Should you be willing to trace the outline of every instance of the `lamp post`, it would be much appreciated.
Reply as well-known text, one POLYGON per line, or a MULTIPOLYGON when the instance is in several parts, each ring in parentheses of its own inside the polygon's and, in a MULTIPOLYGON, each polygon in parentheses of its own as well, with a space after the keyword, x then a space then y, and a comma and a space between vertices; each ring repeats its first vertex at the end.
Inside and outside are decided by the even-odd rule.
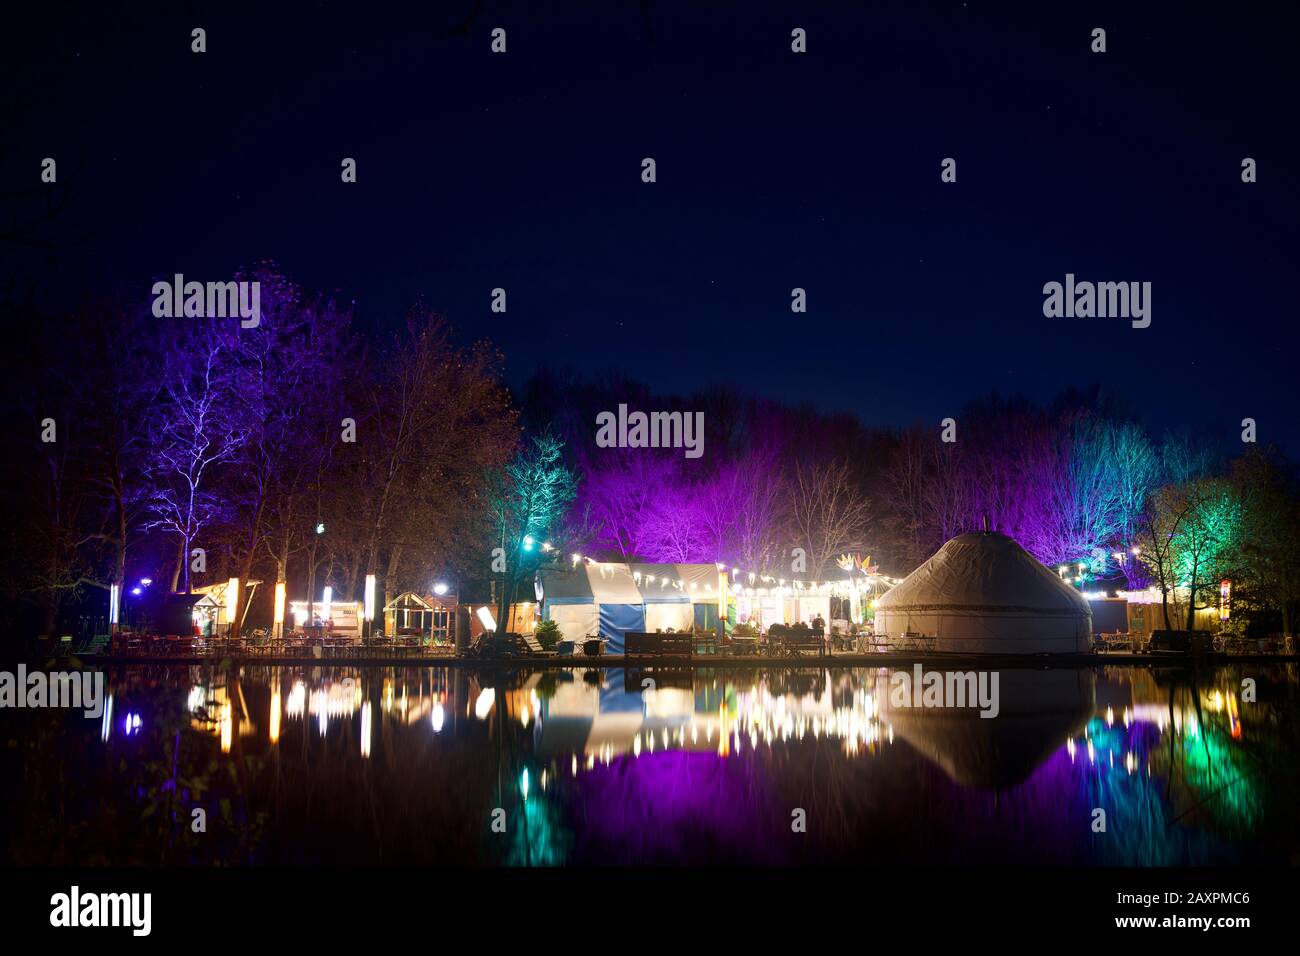
POLYGON ((310 537, 309 554, 309 563, 307 587, 308 598, 307 609, 307 626, 311 626, 314 619, 314 585, 316 573, 316 548, 325 530, 325 524, 319 520, 314 527, 314 534, 310 537))

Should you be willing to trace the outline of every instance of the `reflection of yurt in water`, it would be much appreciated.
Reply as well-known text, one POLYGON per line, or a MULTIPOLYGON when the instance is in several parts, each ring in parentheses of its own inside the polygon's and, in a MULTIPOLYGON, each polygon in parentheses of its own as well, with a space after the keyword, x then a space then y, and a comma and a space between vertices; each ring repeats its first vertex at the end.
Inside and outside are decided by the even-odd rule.
MULTIPOLYGON (((992 789, 1007 789, 1023 781, 1086 726, 1096 707, 1096 676, 1089 670, 1003 670, 998 673, 996 717, 983 718, 977 708, 932 708, 920 706, 895 707, 890 690, 893 674, 882 678, 877 690, 882 718, 899 737, 942 768, 949 777, 963 785, 992 789)), ((913 671, 898 672, 912 680, 913 671)), ((947 671, 926 671, 946 675, 947 671)))
POLYGON ((906 631, 935 637, 935 651, 982 653, 1057 653, 1086 652, 1091 646, 1091 615, 1085 598, 1004 534, 984 532, 960 535, 947 542, 934 556, 876 602, 875 632, 896 638, 906 631))

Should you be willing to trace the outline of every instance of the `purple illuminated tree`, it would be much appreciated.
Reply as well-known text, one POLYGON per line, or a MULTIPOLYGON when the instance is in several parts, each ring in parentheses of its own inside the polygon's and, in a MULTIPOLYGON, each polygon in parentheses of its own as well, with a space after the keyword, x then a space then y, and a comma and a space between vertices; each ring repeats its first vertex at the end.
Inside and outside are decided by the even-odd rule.
POLYGON ((242 453, 250 430, 242 416, 234 337, 239 331, 239 321, 188 318, 169 325, 164 333, 160 366, 160 397, 150 417, 149 432, 155 442, 150 469, 152 491, 146 528, 162 530, 175 536, 177 564, 172 579, 172 590, 178 590, 183 578, 185 592, 192 590, 190 548, 204 529, 231 514, 231 502, 214 488, 219 468, 242 453))
POLYGON ((649 528, 652 516, 663 500, 673 497, 677 486, 677 468, 668 456, 641 449, 600 449, 594 455, 583 482, 583 500, 596 534, 596 544, 609 553, 627 561, 641 560, 650 554, 649 528))

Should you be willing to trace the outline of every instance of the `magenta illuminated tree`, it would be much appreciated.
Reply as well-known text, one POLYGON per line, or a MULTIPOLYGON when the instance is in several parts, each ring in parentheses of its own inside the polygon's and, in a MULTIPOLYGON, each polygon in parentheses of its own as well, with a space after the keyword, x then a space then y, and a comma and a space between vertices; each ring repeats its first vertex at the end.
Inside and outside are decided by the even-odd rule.
POLYGON ((662 490, 643 517, 642 530, 642 542, 647 554, 654 560, 668 563, 713 561, 717 556, 708 554, 708 535, 700 516, 698 500, 699 491, 683 481, 680 485, 662 490))
POLYGON ((596 545, 627 562, 647 558, 650 545, 648 535, 651 517, 660 502, 674 497, 677 468, 667 456, 641 449, 599 449, 582 485, 582 500, 596 532, 596 545))
POLYGON ((773 445, 766 445, 750 449, 734 461, 722 464, 714 477, 700 483, 697 494, 699 519, 708 535, 703 561, 738 561, 747 569, 767 571, 775 568, 778 562, 789 560, 789 550, 781 544, 789 541, 788 522, 789 484, 779 465, 780 456, 773 445))

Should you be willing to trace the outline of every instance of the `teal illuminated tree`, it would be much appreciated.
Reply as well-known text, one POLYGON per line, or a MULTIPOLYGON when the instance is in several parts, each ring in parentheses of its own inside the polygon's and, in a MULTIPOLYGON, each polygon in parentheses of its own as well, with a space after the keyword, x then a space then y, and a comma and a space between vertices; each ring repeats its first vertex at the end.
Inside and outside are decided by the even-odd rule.
POLYGON ((498 597, 498 628, 504 631, 509 621, 508 610, 526 570, 536 566, 541 556, 545 537, 563 515, 576 494, 576 477, 562 462, 563 441, 547 432, 531 439, 506 466, 497 479, 492 496, 492 507, 497 533, 498 561, 504 584, 498 597))

